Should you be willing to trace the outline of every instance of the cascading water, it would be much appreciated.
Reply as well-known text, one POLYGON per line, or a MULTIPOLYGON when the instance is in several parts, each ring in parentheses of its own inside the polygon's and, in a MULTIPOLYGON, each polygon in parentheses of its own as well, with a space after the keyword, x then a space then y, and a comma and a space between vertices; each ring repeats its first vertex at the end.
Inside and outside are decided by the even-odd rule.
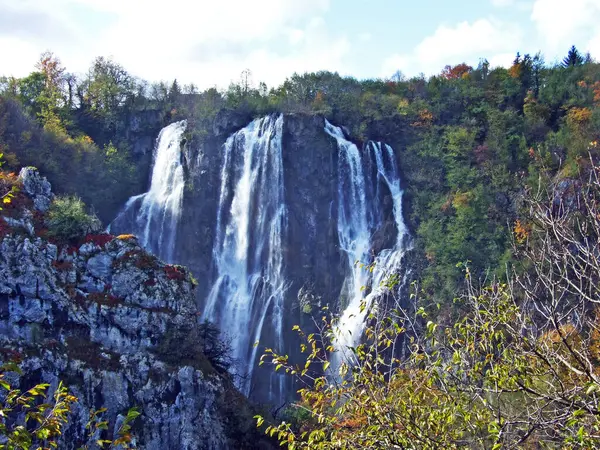
POLYGON ((347 348, 356 345, 361 337, 367 315, 372 305, 383 293, 382 283, 388 276, 399 272, 406 249, 405 240, 407 232, 402 213, 402 192, 397 162, 393 150, 390 146, 376 142, 369 142, 366 147, 366 155, 361 155, 356 145, 346 140, 341 129, 326 122, 325 131, 337 141, 339 154, 338 163, 338 235, 341 248, 347 256, 348 273, 341 296, 344 308, 338 324, 338 333, 337 346, 340 354, 334 355, 334 362, 339 364, 341 358, 347 357, 347 348), (381 250, 373 259, 371 254, 373 233, 382 227, 384 218, 381 206, 382 194, 380 190, 382 185, 386 187, 393 202, 393 211, 396 239, 392 247, 381 250), (364 269, 359 263, 370 263, 374 263, 373 272, 364 269), (370 288, 370 292, 362 290, 366 287, 370 288))
POLYGON ((181 214, 183 192, 184 188, 184 172, 181 161, 181 143, 188 123, 184 120, 172 124, 162 129, 157 140, 154 155, 154 163, 149 192, 130 198, 121 212, 114 222, 126 224, 122 227, 136 235, 145 248, 170 263, 174 262, 174 251, 178 221, 181 214))
MULTIPOLYGON (((249 394, 253 371, 256 365, 257 347, 253 344, 262 337, 265 321, 269 323, 269 346, 282 347, 283 308, 286 285, 283 273, 283 252, 282 238, 287 225, 287 211, 284 198, 282 151, 282 137, 283 115, 254 120, 250 125, 231 136, 224 145, 224 159, 221 171, 221 185, 213 255, 216 272, 215 280, 206 303, 203 318, 219 325, 223 333, 232 337, 233 356, 238 366, 233 369, 238 376, 238 386, 244 394, 249 394)), ((283 398, 283 385, 280 377, 272 377, 269 393, 271 400, 283 398)))
MULTIPOLYGON (((342 352, 335 353, 334 360, 342 358, 347 347, 356 345, 362 334, 366 316, 385 291, 380 285, 387 276, 401 271, 407 232, 402 216, 402 193, 397 163, 392 147, 371 141, 362 151, 345 138, 341 129, 326 122, 325 132, 337 142, 337 158, 329 158, 330 146, 320 146, 314 157, 325 155, 323 173, 312 166, 310 148, 300 159, 291 146, 286 156, 290 179, 284 180, 283 137, 284 117, 280 115, 258 119, 228 138, 224 145, 202 154, 213 160, 220 189, 213 198, 201 200, 215 206, 208 219, 215 231, 208 248, 212 247, 212 259, 207 252, 194 253, 195 246, 187 252, 174 254, 175 242, 187 236, 176 236, 180 226, 194 227, 194 223, 180 224, 185 179, 182 163, 182 140, 187 125, 185 121, 172 124, 162 130, 157 141, 150 189, 147 193, 131 198, 113 223, 115 231, 135 233, 146 248, 171 263, 212 265, 212 275, 207 268, 204 282, 209 289, 199 300, 204 307, 202 319, 214 322, 231 341, 234 363, 233 371, 239 389, 248 396, 251 392, 262 401, 278 403, 289 396, 282 375, 256 373, 258 348, 253 344, 258 340, 277 351, 285 352, 283 326, 297 320, 294 289, 307 280, 304 270, 314 257, 327 258, 333 270, 323 269, 323 280, 328 280, 333 292, 339 292, 342 316, 339 322, 338 347, 342 352), (319 216, 321 230, 326 228, 331 217, 337 217, 337 230, 332 229, 331 240, 337 234, 346 276, 337 269, 340 254, 334 251, 323 251, 323 239, 313 255, 310 244, 316 241, 315 234, 302 228, 303 223, 310 224, 315 212, 327 210, 327 204, 337 209, 319 216), (316 176, 315 192, 312 184, 293 177, 316 176), (356 261, 375 264, 373 273, 359 266, 356 261), (334 176, 338 178, 322 184, 323 176, 334 176), (299 248, 298 240, 303 240, 310 246, 299 248), (302 188, 297 192, 293 191, 296 180, 302 188), (257 391, 252 390, 252 381, 257 383, 257 391), (304 261, 302 266, 295 260, 295 256, 304 261), (302 170, 302 164, 308 164, 308 171, 302 170), (284 305, 289 317, 284 318, 284 305), (360 308, 364 300, 367 309, 360 308)), ((288 131, 298 146, 300 133, 291 119, 288 131)), ((191 166, 187 176, 202 177, 205 170, 191 166)), ((199 204, 189 203, 185 208, 200 208, 199 204)))

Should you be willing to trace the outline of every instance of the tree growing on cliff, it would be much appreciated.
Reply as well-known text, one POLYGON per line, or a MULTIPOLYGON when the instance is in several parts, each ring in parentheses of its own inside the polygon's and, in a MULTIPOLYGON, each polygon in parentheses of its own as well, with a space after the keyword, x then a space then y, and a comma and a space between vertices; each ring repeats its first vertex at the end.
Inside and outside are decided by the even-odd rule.
MULTIPOLYGON (((600 448, 600 289, 600 266, 597 247, 600 240, 600 168, 592 156, 579 180, 547 180, 546 186, 525 199, 527 211, 515 228, 514 242, 517 264, 507 283, 492 282, 480 288, 467 267, 465 294, 456 299, 462 319, 435 323, 430 317, 427 305, 415 298, 417 308, 414 313, 392 306, 376 305, 370 311, 362 344, 346 350, 349 356, 339 364, 335 365, 337 342, 336 322, 324 314, 317 322, 319 333, 306 335, 296 326, 302 340, 301 352, 307 355, 305 364, 294 364, 285 356, 268 349, 262 360, 298 379, 302 386, 296 408, 306 411, 311 418, 300 425, 285 423, 269 425, 265 430, 291 449, 404 448, 475 448, 488 449, 536 447, 563 448, 600 448), (400 359, 396 350, 402 339, 409 343, 410 355, 400 359)), ((264 419, 257 417, 260 427, 264 419)))
POLYGON ((93 214, 88 214, 84 203, 79 198, 70 196, 56 198, 51 205, 47 215, 47 223, 49 235, 63 242, 68 242, 83 237, 88 234, 94 232, 98 232, 101 228, 101 224, 98 218, 93 214))

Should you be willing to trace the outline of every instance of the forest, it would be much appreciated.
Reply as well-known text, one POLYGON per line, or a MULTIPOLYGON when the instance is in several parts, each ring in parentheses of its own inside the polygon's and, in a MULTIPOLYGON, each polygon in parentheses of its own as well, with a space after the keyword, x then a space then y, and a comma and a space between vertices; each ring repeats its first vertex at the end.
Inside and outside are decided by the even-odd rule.
POLYGON ((367 139, 385 141, 400 152, 408 223, 415 235, 423 289, 444 303, 452 299, 463 278, 459 264, 468 261, 472 271, 480 277, 501 275, 511 257, 510 232, 517 224, 522 193, 537 187, 541 174, 557 174, 565 178, 576 177, 581 167, 588 164, 588 152, 597 148, 600 125, 600 65, 573 47, 560 65, 548 66, 541 55, 517 55, 511 68, 491 68, 485 59, 476 68, 463 64, 448 66, 437 76, 406 79, 399 74, 388 80, 358 80, 327 72, 295 74, 278 87, 270 89, 263 83, 254 83, 248 70, 224 92, 213 88, 200 92, 194 85, 182 86, 176 81, 149 84, 134 77, 116 62, 99 56, 84 77, 69 73, 58 57, 50 53, 43 54, 30 75, 22 79, 0 78, 0 153, 4 154, 7 171, 33 164, 46 174, 58 193, 78 195, 107 224, 127 198, 145 191, 151 156, 135 153, 136 130, 155 136, 162 126, 185 117, 193 123, 193 138, 204 139, 211 133, 213 121, 222 112, 232 110, 249 119, 274 112, 324 115, 331 122, 345 126, 357 144, 367 139))
POLYGON ((517 54, 510 68, 493 67, 484 59, 475 68, 464 63, 446 66, 437 76, 406 78, 400 72, 389 79, 359 80, 329 72, 294 74, 277 88, 253 81, 249 70, 227 89, 200 89, 174 81, 149 84, 134 77, 112 59, 98 57, 83 76, 72 74, 52 52, 43 54, 29 77, 0 79, 0 152, 4 159, 3 185, 9 185, 10 172, 29 165, 38 167, 59 194, 78 195, 106 225, 129 197, 145 190, 152 155, 137 152, 134 140, 144 133, 155 135, 166 123, 185 118, 192 123, 189 139, 199 141, 210 138, 215 120, 228 112, 250 119, 272 113, 320 115, 345 128, 358 145, 368 139, 389 143, 399 155, 403 179, 406 222, 414 237, 415 311, 386 310, 384 315, 372 315, 365 342, 355 349, 355 366, 339 366, 342 383, 309 371, 311 364, 326 372, 332 363, 323 355, 335 337, 335 317, 317 317, 320 334, 305 334, 298 328, 308 360, 304 369, 288 362, 287 357, 268 350, 262 361, 305 381, 298 407, 282 424, 270 424, 266 431, 290 448, 491 448, 597 448, 600 435, 597 304, 600 173, 600 63, 572 47, 560 64, 546 64, 543 55, 517 54), (401 340, 409 342, 410 356, 400 362, 393 348, 401 340))

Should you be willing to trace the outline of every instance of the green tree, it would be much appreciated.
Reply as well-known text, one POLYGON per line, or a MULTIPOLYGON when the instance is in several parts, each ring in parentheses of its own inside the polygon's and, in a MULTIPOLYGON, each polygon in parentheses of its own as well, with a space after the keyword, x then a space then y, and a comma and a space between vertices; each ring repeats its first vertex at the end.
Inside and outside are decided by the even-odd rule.
MULTIPOLYGON (((58 447, 64 428, 69 423, 69 416, 73 407, 78 401, 61 382, 48 400, 49 383, 41 383, 25 391, 13 388, 9 382, 6 374, 12 372, 22 376, 20 368, 15 363, 7 363, 0 367, 0 391, 2 391, 2 400, 0 404, 0 449, 7 450, 47 450, 58 447)), ((86 428, 89 432, 88 439, 94 442, 99 448, 114 449, 133 449, 132 423, 140 414, 136 408, 130 408, 119 429, 114 431, 115 439, 104 439, 100 437, 103 430, 108 430, 108 422, 102 420, 102 416, 106 409, 91 412, 89 421, 86 428)), ((89 449, 87 444, 79 450, 89 449)))
MULTIPOLYGON (((368 315, 361 345, 340 349, 337 321, 325 311, 315 319, 316 333, 306 334, 296 326, 306 360, 299 364, 271 349, 266 350, 261 361, 298 379, 300 400, 293 406, 309 414, 309 419, 299 424, 283 423, 268 424, 265 431, 290 449, 411 448, 485 449, 520 448, 600 448, 600 412, 597 405, 600 399, 600 291, 600 265, 597 258, 597 244, 600 239, 600 168, 593 166, 582 176, 579 190, 566 194, 562 180, 554 180, 526 199, 527 214, 514 230, 514 243, 518 264, 508 283, 494 282, 480 288, 467 266, 465 294, 456 299, 461 309, 461 317, 455 321, 433 322, 426 298, 414 298, 415 309, 403 309, 393 293, 398 279, 390 278, 383 287, 389 289, 388 300, 373 304, 362 303, 368 315), (408 356, 399 351, 405 344, 410 350, 408 356)), ((257 426, 262 426, 265 420, 257 415, 257 426)))
POLYGON ((90 233, 97 232, 101 229, 101 224, 99 220, 95 215, 91 215, 86 212, 85 204, 79 198, 71 196, 55 198, 50 207, 47 214, 47 223, 49 235, 54 237, 64 242, 69 242, 81 238, 90 233))
POLYGON ((105 119, 113 119, 118 113, 119 109, 127 104, 135 94, 135 80, 122 66, 110 59, 102 57, 98 57, 94 62, 85 80, 80 84, 78 94, 80 103, 83 108, 88 109, 100 115, 105 119))
POLYGON ((564 68, 579 66, 577 65, 582 65, 585 61, 584 57, 581 55, 575 46, 572 46, 567 55, 563 60, 562 64, 564 68))

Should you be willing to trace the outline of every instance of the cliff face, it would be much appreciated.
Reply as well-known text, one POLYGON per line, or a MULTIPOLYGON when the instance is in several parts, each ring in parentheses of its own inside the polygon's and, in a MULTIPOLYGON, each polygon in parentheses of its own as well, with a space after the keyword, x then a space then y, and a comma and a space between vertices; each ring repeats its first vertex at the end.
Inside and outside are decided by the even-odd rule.
POLYGON ((39 217, 47 206, 50 187, 34 171, 27 169, 23 174, 25 190, 31 193, 37 211, 16 208, 8 222, 0 212, 3 234, 0 238, 0 335, 2 360, 16 356, 22 363, 23 375, 11 381, 26 388, 43 381, 55 388, 60 380, 66 383, 79 401, 72 414, 60 448, 73 449, 80 447, 87 439, 85 427, 91 410, 106 407, 111 425, 118 424, 118 416, 134 405, 142 411, 136 430, 138 447, 146 449, 214 449, 261 448, 260 436, 256 435, 250 406, 234 388, 228 376, 216 370, 202 352, 193 279, 187 269, 165 264, 143 250, 132 236, 91 235, 78 245, 60 247, 39 236, 39 217))
MULTIPOLYGON (((258 355, 253 344, 258 340, 263 345, 298 358, 292 326, 298 324, 308 331, 313 326, 309 312, 326 305, 341 313, 353 302, 359 302, 363 294, 377 289, 384 276, 399 272, 401 280, 407 268, 404 255, 409 246, 402 215, 402 189, 396 152, 384 143, 369 141, 359 148, 347 139, 342 129, 327 122, 323 116, 302 114, 271 115, 251 121, 233 112, 216 118, 213 125, 198 133, 192 120, 172 124, 163 129, 156 145, 154 173, 148 193, 131 199, 110 227, 113 232, 143 234, 161 256, 190 268, 199 281, 196 296, 204 317, 216 323, 233 340, 237 359, 243 362, 242 375, 248 382, 240 389, 252 398, 275 404, 293 396, 295 389, 280 377, 256 368, 258 355), (355 265, 356 260, 368 264, 376 261, 376 270, 370 275, 355 265), (151 208, 142 206, 144 196, 152 196, 156 201, 151 208), (171 134, 172 128, 186 126, 184 134, 171 134), (159 240, 163 245, 153 246, 159 240)), ((360 336, 363 319, 349 316, 347 321, 354 335, 360 336)))

